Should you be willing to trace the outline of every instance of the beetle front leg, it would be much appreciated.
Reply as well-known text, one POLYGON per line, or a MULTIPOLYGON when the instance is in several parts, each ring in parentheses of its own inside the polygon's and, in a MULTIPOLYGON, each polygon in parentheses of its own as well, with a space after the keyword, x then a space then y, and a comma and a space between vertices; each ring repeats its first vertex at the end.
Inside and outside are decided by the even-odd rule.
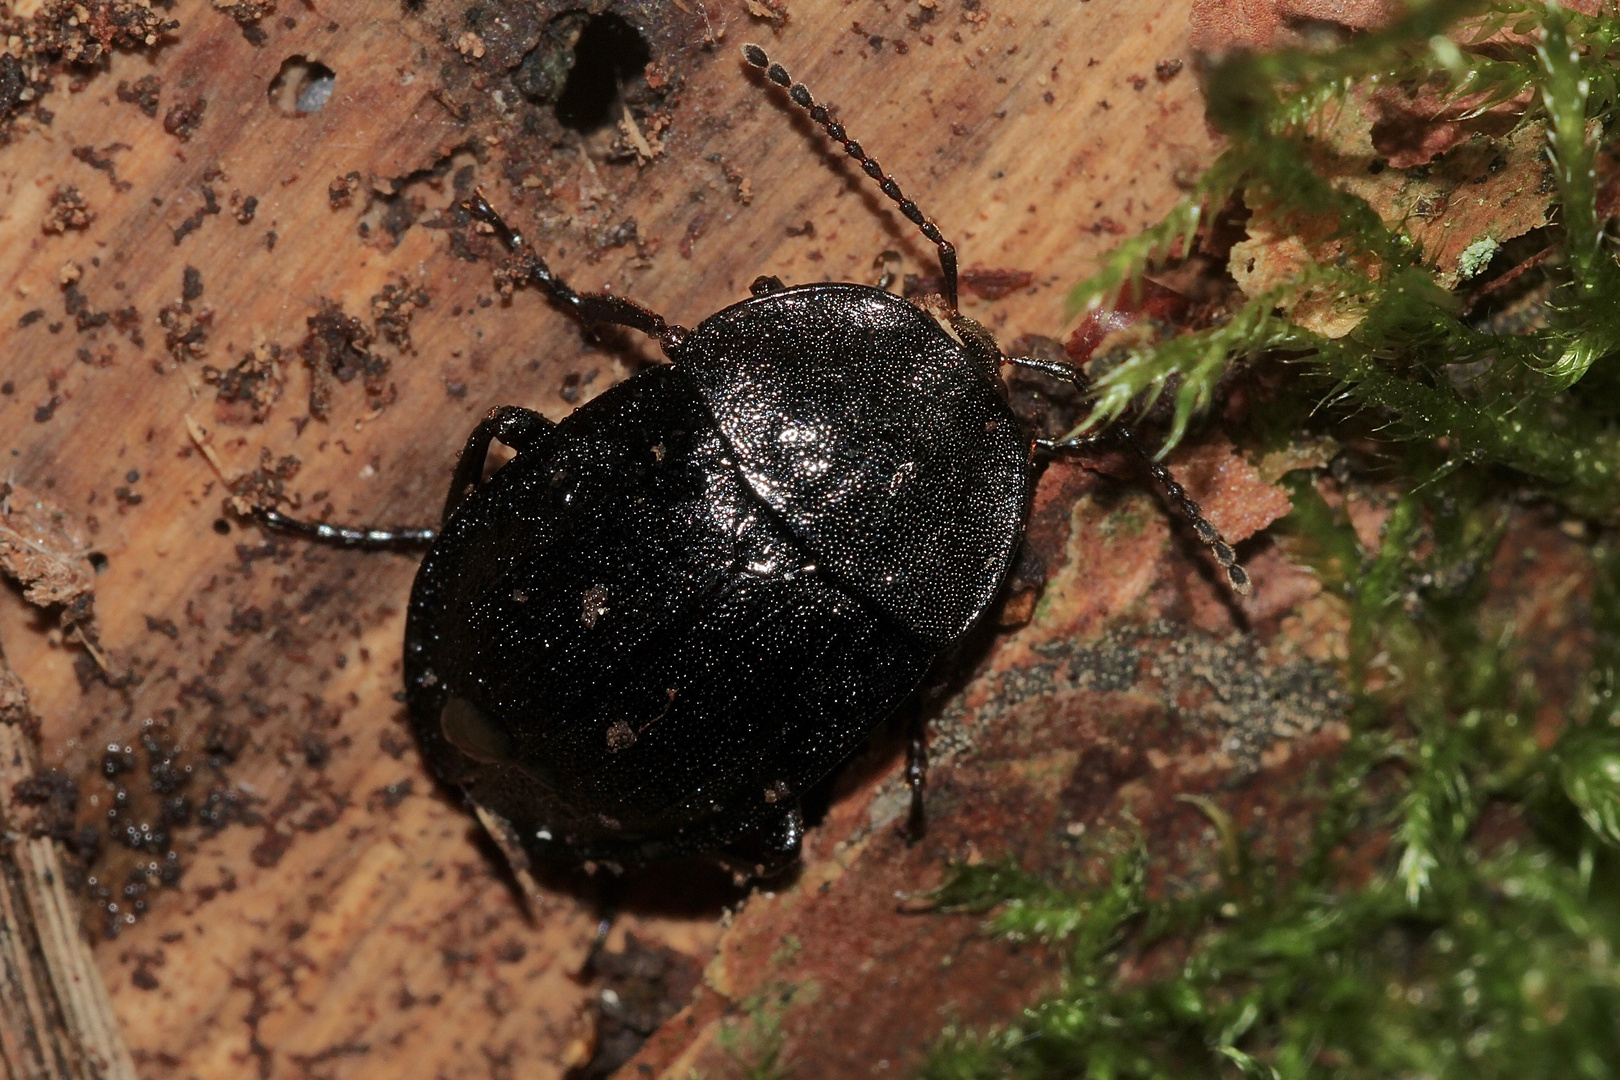
MULTIPOLYGON (((1242 596, 1250 595, 1252 586, 1248 573, 1238 561, 1232 547, 1204 516, 1201 507, 1171 475, 1165 467, 1144 445, 1128 425, 1120 424, 1110 430, 1109 435, 1143 462, 1153 478, 1193 528, 1198 538, 1210 551, 1225 573, 1233 591, 1242 596)), ((1082 370, 1072 365, 1030 357, 1005 357, 1006 362, 1045 374, 1089 392, 1089 381, 1082 370)), ((1082 452, 1099 447, 1106 436, 1081 435, 1059 440, 1035 439, 1034 446, 1048 452, 1082 452)))

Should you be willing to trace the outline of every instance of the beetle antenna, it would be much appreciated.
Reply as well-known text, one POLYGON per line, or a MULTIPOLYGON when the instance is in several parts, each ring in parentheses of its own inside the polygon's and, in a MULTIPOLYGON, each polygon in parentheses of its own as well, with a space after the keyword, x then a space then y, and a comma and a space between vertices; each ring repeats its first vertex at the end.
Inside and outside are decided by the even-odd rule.
MULTIPOLYGON (((1224 571, 1233 590, 1240 595, 1249 595, 1252 590, 1251 580, 1246 570, 1237 560, 1234 550, 1212 523, 1203 514, 1202 509, 1186 490, 1150 452, 1129 426, 1121 424, 1110 429, 1109 434, 1143 461, 1153 478, 1192 527, 1201 542, 1209 548, 1214 558, 1224 571)), ((1004 357, 1007 362, 1068 382, 1085 392, 1088 388, 1087 380, 1080 370, 1068 364, 1026 357, 1004 357)), ((1098 445, 1102 440, 1102 436, 1078 436, 1057 440, 1039 438, 1034 441, 1038 448, 1050 452, 1078 451, 1098 445)))
POLYGON ((578 292, 553 273, 545 261, 494 208, 480 188, 475 188, 474 195, 460 204, 464 211, 490 228, 518 260, 525 278, 540 285, 557 301, 569 309, 587 326, 602 323, 625 326, 642 332, 658 340, 666 354, 671 355, 688 332, 683 328, 667 322, 661 315, 624 298, 602 293, 578 292))
POLYGON ((924 237, 936 245, 944 280, 947 301, 953 312, 958 306, 957 258, 955 246, 943 236, 936 224, 922 212, 915 202, 905 195, 894 178, 884 173, 877 161, 867 156, 859 143, 848 137, 845 127, 832 116, 824 105, 815 102, 809 90, 801 83, 794 82, 783 65, 771 61, 765 51, 758 45, 744 44, 743 57, 752 66, 763 70, 771 82, 787 90, 789 98, 798 106, 853 158, 867 175, 877 182, 883 193, 897 204, 902 214, 920 230, 924 237))
POLYGON ((1166 467, 1152 455, 1129 426, 1119 425, 1114 430, 1115 436, 1138 456, 1147 466, 1156 481, 1192 526, 1200 541, 1209 548, 1213 556, 1225 572, 1231 586, 1239 595, 1249 595, 1253 589, 1247 570, 1237 560, 1234 550, 1211 522, 1203 515, 1201 507, 1171 475, 1166 467))

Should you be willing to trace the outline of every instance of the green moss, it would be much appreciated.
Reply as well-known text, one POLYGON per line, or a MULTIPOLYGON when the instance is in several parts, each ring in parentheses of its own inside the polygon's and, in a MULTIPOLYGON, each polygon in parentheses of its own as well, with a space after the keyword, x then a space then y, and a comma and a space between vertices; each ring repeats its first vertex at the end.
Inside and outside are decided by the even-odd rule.
POLYGON ((801 983, 778 983, 739 1003, 738 1016, 724 1021, 717 1035, 717 1043, 736 1064, 744 1080, 784 1080, 792 1074, 783 1055, 784 1037, 781 1026, 783 1016, 796 1002, 801 1006, 814 1001, 819 995, 819 987, 814 981, 801 983))
POLYGON ((1335 341, 1287 321, 1272 294, 1253 298, 1219 326, 1135 348, 1126 360, 1098 378, 1095 407, 1080 431, 1115 420, 1175 386, 1175 418, 1167 444, 1178 442, 1232 365, 1265 354, 1287 353, 1320 377, 1330 399, 1376 412, 1404 439, 1451 439, 1457 459, 1472 465, 1501 464, 1517 470, 1583 513, 1611 514, 1620 500, 1620 442, 1613 427, 1612 373, 1584 393, 1568 393, 1602 360, 1620 351, 1620 276, 1595 217, 1594 145, 1613 128, 1620 55, 1620 19, 1585 16, 1535 4, 1503 4, 1490 9, 1474 40, 1502 24, 1545 39, 1541 47, 1470 49, 1438 35, 1460 17, 1483 11, 1479 3, 1430 0, 1384 31, 1363 35, 1341 51, 1238 55, 1217 66, 1208 80, 1209 117, 1230 146, 1162 223, 1121 246, 1070 298, 1076 309, 1101 304, 1138 279, 1155 260, 1184 251, 1209 212, 1240 191, 1249 206, 1336 222, 1339 257, 1306 270, 1295 285, 1367 314, 1351 335, 1335 341), (1341 101, 1357 84, 1445 81, 1456 94, 1484 94, 1478 110, 1532 88, 1539 102, 1520 122, 1545 125, 1560 196, 1565 257, 1546 325, 1514 337, 1485 332, 1464 322, 1459 303, 1424 270, 1422 249, 1398 228, 1389 228, 1363 199, 1337 187, 1312 169, 1313 120, 1324 105, 1341 101), (1443 369, 1455 364, 1481 364, 1484 373, 1459 388, 1443 369))
MULTIPOLYGON (((1195 421, 1232 365, 1283 354, 1301 376, 1250 433, 1274 442, 1296 427, 1386 443, 1383 484, 1395 499, 1377 547, 1368 550, 1306 472, 1290 476, 1294 511, 1277 529, 1350 609, 1351 738, 1327 776, 1309 856, 1298 865, 1265 865, 1214 803, 1198 802, 1222 838, 1220 888, 1162 899, 1145 888, 1154 853, 1140 840, 1115 862, 1109 881, 1084 889, 1056 886, 1008 866, 961 867, 936 896, 942 909, 986 911, 993 933, 1060 944, 1068 961, 1061 992, 992 1031, 947 1030, 920 1072, 926 1078, 1391 1077, 1620 1077, 1620 554, 1610 537, 1620 498, 1620 270, 1598 214, 1592 163, 1616 124, 1620 20, 1527 3, 1486 5, 1430 0, 1384 31, 1361 35, 1341 50, 1232 57, 1209 75, 1210 116, 1231 147, 1162 225, 1126 244, 1073 298, 1080 307, 1111 297, 1160 258, 1181 252, 1211 208, 1239 192, 1249 204, 1335 220, 1343 257, 1304 272, 1309 285, 1366 313, 1352 333, 1332 340, 1291 323, 1273 295, 1252 299, 1222 325, 1142 347, 1100 378, 1090 427, 1125 415, 1147 398, 1174 393, 1173 443, 1195 421), (1545 322, 1513 335, 1469 323, 1457 298, 1434 283, 1418 244, 1312 170, 1305 142, 1318 111, 1370 80, 1438 80, 1489 105, 1536 92, 1524 123, 1544 124, 1559 201, 1545 322), (1571 672, 1531 667, 1514 625, 1488 606, 1486 574, 1515 508, 1531 498, 1552 501, 1583 537, 1594 577, 1592 666, 1555 744, 1544 747, 1532 732, 1548 701, 1568 701, 1571 672), (1166 942, 1186 960, 1154 978, 1122 977, 1122 961, 1166 942), (1478 835, 1488 813, 1524 823, 1513 840, 1483 844, 1478 835), (1352 869, 1345 855, 1378 836, 1390 840, 1387 857, 1352 869), (1538 46, 1476 45, 1503 26, 1538 46), (1480 19, 1467 41, 1439 36, 1466 14, 1480 19)), ((1476 270, 1497 246, 1481 237, 1476 270)))
POLYGON ((1612 1077, 1620 1066, 1620 750, 1613 677, 1620 660, 1620 558, 1599 549, 1601 638, 1587 708, 1555 747, 1542 750, 1528 730, 1541 690, 1514 662, 1514 637, 1481 632, 1477 574, 1431 595, 1424 584, 1481 562, 1500 541, 1500 514, 1488 496, 1452 514, 1449 527, 1432 529, 1421 561, 1412 557, 1418 524, 1436 517, 1437 485, 1396 504, 1378 551, 1360 551, 1347 525, 1302 486, 1297 529, 1314 564, 1353 604, 1352 674, 1360 679, 1353 735, 1327 784, 1330 798, 1304 866, 1261 866, 1215 804, 1199 801, 1221 835, 1223 885, 1188 898, 1153 899, 1144 888, 1151 854, 1142 844, 1116 862, 1109 883, 1081 891, 1057 887, 1007 866, 963 867, 936 897, 945 910, 986 910, 996 934, 1062 943, 1068 958, 1063 991, 996 1031, 947 1030, 920 1074, 932 1080, 1002 1077, 1612 1077), (1471 841, 1486 803, 1521 807, 1534 826, 1527 837, 1483 852, 1471 841), (1120 961, 1170 939, 1181 942, 1188 956, 1176 971, 1144 983, 1120 978, 1120 961), (1342 852, 1379 830, 1394 833, 1394 850, 1364 885, 1346 887, 1342 852), (1405 779, 1393 791, 1373 792, 1363 781, 1374 764, 1400 762, 1405 779), (1385 720, 1397 705, 1406 722, 1396 729, 1385 720), (1364 679, 1376 667, 1383 688, 1373 692, 1364 679))
POLYGON ((788 934, 783 936, 777 949, 771 954, 770 963, 774 966, 783 966, 794 961, 803 950, 802 940, 796 935, 788 934))

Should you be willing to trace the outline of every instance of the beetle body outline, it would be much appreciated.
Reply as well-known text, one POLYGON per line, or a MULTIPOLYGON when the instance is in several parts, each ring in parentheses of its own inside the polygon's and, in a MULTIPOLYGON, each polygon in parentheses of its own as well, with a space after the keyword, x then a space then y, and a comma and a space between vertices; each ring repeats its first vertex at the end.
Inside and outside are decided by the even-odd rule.
MULTIPOLYGON (((743 53, 836 141, 938 249, 946 287, 943 319, 873 286, 837 282, 785 287, 775 278, 756 279, 752 295, 687 330, 620 296, 574 292, 500 217, 481 194, 462 206, 514 252, 525 276, 585 322, 625 325, 657 338, 671 362, 636 374, 554 423, 525 408, 498 407, 471 434, 452 480, 441 532, 338 529, 262 513, 269 523, 357 547, 431 542, 411 592, 405 647, 406 705, 430 769, 469 798, 525 855, 622 865, 709 851, 766 874, 796 859, 803 826, 798 797, 846 758, 918 685, 928 668, 990 608, 1014 563, 1033 482, 1033 452, 1081 449, 1091 441, 1034 439, 1008 406, 998 366, 1011 361, 1078 383, 1078 373, 1061 365, 1004 356, 989 332, 956 310, 956 249, 831 114, 755 45, 743 53), (517 456, 481 482, 490 441, 511 446, 517 456)), ((1247 581, 1228 547, 1175 480, 1144 453, 1152 471, 1242 592, 1247 581)), ((907 772, 917 822, 924 762, 916 733, 907 772)))

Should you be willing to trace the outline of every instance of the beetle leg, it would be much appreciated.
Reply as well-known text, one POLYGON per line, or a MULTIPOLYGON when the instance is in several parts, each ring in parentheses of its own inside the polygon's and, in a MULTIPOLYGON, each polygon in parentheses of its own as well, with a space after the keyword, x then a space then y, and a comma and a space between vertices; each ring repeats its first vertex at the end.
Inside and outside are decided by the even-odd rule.
POLYGON ((454 473, 442 518, 447 523, 455 510, 465 498, 482 480, 490 442, 497 441, 522 453, 535 447, 556 424, 538 413, 516 406, 502 406, 492 410, 469 435, 454 473))
POLYGON ((662 316, 630 300, 609 294, 579 293, 573 296, 574 307, 579 318, 588 325, 602 324, 621 325, 637 330, 657 340, 665 353, 672 358, 688 331, 682 327, 667 323, 662 316))
POLYGON ((769 834, 768 841, 772 850, 782 856, 785 862, 798 859, 802 843, 805 826, 803 815, 799 805, 796 801, 782 817, 769 834))
POLYGON ((1070 383, 1083 391, 1089 391, 1089 379, 1081 369, 1065 363, 1033 357, 1025 357, 1005 356, 1005 361, 1014 365, 1040 372, 1058 380, 1070 383))
MULTIPOLYGON (((1248 595, 1252 589, 1250 578, 1243 566, 1238 562, 1231 546, 1204 516, 1200 506, 1173 477, 1165 466, 1154 457, 1129 426, 1117 424, 1106 433, 1088 436, 1077 436, 1061 440, 1035 439, 1035 446, 1049 452, 1072 452, 1089 450, 1105 444, 1109 437, 1122 444, 1145 464, 1156 482, 1191 525, 1199 539, 1210 551, 1224 571, 1233 590, 1240 595, 1248 595)), ((1088 389, 1088 380, 1078 368, 1059 362, 1027 357, 1006 357, 1007 362, 1068 382, 1084 390, 1088 389)))
POLYGON ((989 331, 976 321, 957 312, 952 312, 949 319, 951 326, 983 378, 992 385, 1000 386, 1000 363, 1003 357, 999 346, 989 331))
POLYGON ((504 445, 521 453, 533 449, 556 425, 544 416, 532 410, 515 406, 503 406, 492 410, 488 418, 496 424, 494 439, 504 445))
POLYGON ((716 853, 722 866, 732 871, 734 881, 739 887, 751 879, 771 878, 798 863, 805 827, 802 809, 796 799, 791 805, 747 834, 721 846, 716 853))
POLYGON ((954 311, 958 305, 957 253, 954 245, 944 237, 938 228, 902 190, 891 175, 885 174, 878 162, 868 156, 858 142, 848 137, 845 127, 832 116, 825 106, 815 102, 808 89, 801 83, 795 83, 782 65, 773 62, 759 45, 747 44, 743 48, 743 56, 747 63, 764 71, 771 82, 786 90, 793 103, 806 111, 810 117, 859 164, 863 172, 878 183, 880 189, 937 249, 949 308, 954 311))
POLYGON ((914 844, 926 836, 926 818, 924 800, 928 760, 927 755, 927 725, 921 709, 917 709, 909 724, 905 778, 910 791, 910 804, 905 830, 905 838, 908 844, 914 844))
MULTIPOLYGON (((538 413, 515 406, 505 406, 493 410, 469 437, 456 470, 442 520, 447 521, 455 508, 481 478, 489 443, 492 439, 521 452, 538 444, 555 424, 538 413)), ((432 528, 384 528, 368 526, 353 527, 296 519, 271 508, 257 508, 252 512, 255 518, 269 528, 298 534, 346 548, 381 550, 429 547, 436 541, 440 530, 432 528)))
POLYGON ((595 977, 598 962, 605 951, 605 947, 618 911, 623 907, 625 889, 623 877, 616 875, 602 875, 593 879, 597 889, 592 903, 598 917, 593 939, 584 959, 572 977, 577 983, 586 983, 595 977))
POLYGON ((1057 440, 1045 438, 1037 438, 1033 440, 1035 447, 1045 453, 1054 454, 1069 452, 1086 452, 1106 447, 1108 440, 1104 435, 1084 435, 1057 440))
POLYGON ((557 301, 570 309, 583 323, 621 325, 640 331, 658 340, 667 355, 672 354, 687 332, 684 328, 669 323, 656 313, 629 300, 609 294, 576 291, 552 271, 542 257, 497 212, 480 189, 475 189, 475 195, 461 204, 462 209, 491 228, 518 260, 527 279, 541 286, 557 301))
POLYGON ((326 523, 296 519, 269 508, 256 508, 252 515, 262 524, 272 529, 299 534, 342 547, 377 550, 430 547, 439 534, 432 528, 393 528, 337 526, 326 523))
POLYGON ((1121 426, 1115 430, 1118 437, 1144 461, 1155 479, 1192 525, 1201 542, 1205 544, 1225 571, 1232 588, 1241 595, 1249 595, 1252 587, 1247 571, 1237 562, 1235 553, 1212 523, 1205 518, 1199 505, 1171 475, 1162 463, 1155 458, 1138 439, 1129 427, 1121 426))

